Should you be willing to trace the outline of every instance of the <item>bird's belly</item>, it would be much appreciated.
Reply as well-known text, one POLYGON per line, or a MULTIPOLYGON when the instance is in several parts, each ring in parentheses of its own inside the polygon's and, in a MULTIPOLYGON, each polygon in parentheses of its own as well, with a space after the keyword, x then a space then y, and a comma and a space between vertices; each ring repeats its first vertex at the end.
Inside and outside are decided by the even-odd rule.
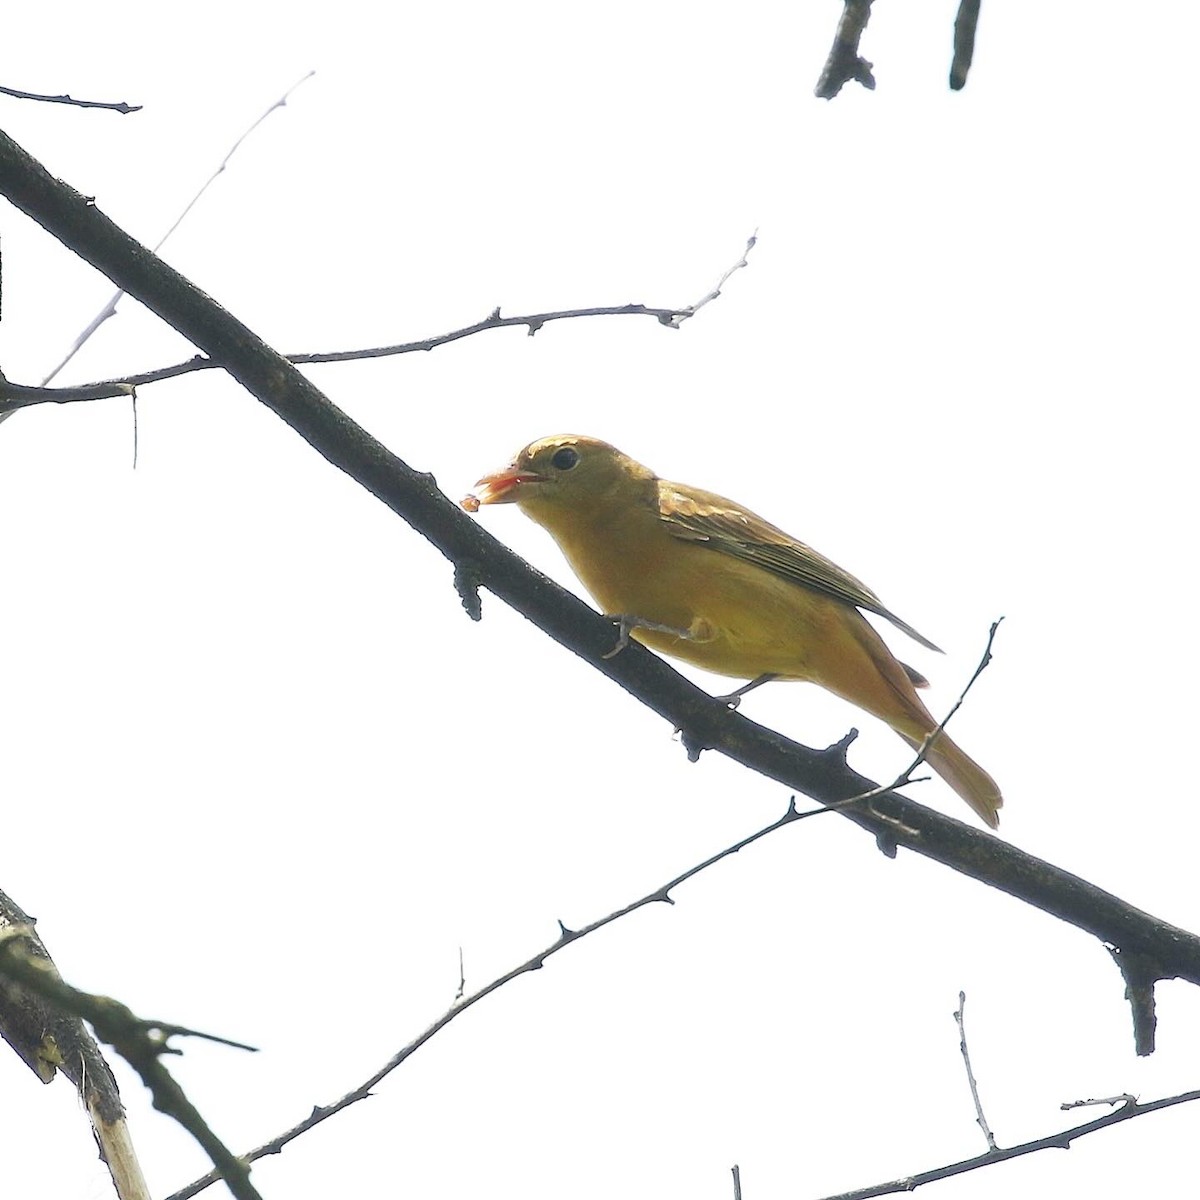
POLYGON ((627 560, 617 572, 601 563, 574 564, 576 572, 606 614, 623 615, 679 630, 679 634, 636 628, 632 636, 652 649, 719 674, 747 680, 768 672, 801 680, 810 678, 810 648, 829 632, 826 628, 842 604, 776 577, 753 565, 685 543, 682 554, 668 554, 663 560, 641 563, 634 571, 627 560))
POLYGON ((786 678, 807 679, 812 675, 809 665, 809 649, 818 635, 812 622, 804 619, 793 607, 779 613, 767 623, 763 609, 748 613, 740 608, 731 610, 711 601, 699 604, 691 620, 680 625, 667 621, 657 622, 688 631, 686 637, 650 629, 635 630, 632 636, 656 651, 688 662, 715 673, 747 680, 769 672, 786 678))

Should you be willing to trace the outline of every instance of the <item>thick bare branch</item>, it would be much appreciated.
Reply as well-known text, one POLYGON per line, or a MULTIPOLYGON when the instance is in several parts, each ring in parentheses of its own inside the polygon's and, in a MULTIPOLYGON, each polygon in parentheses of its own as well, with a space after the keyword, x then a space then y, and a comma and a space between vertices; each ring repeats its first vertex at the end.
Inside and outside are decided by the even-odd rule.
MULTIPOLYGON (((60 1071, 75 1087, 89 1115, 95 1136, 120 1200, 148 1200, 149 1194, 132 1143, 115 1080, 99 1047, 77 1014, 58 1008, 44 994, 4 975, 0 964, 0 1035, 43 1083, 50 1083, 60 1071)), ((42 973, 57 976, 56 968, 30 917, 7 894, 0 892, 0 942, 8 943, 7 951, 36 962, 42 973)), ((0 958, 6 949, 0 944, 0 958)))
POLYGON ((952 90, 960 90, 965 86, 973 58, 975 40, 981 0, 960 0, 954 26, 954 49, 949 81, 952 90))
POLYGON ((830 99, 835 98, 845 84, 853 79, 869 90, 875 89, 875 80, 872 71, 873 65, 859 54, 859 45, 869 19, 873 0, 843 0, 844 6, 830 51, 814 93, 819 98, 830 99))
MULTIPOLYGON (((833 99, 847 82, 856 81, 869 90, 874 90, 873 64, 862 57, 859 46, 871 14, 872 0, 843 0, 844 5, 833 43, 815 90, 817 98, 833 99)), ((972 61, 981 0, 960 0, 954 26, 954 51, 949 80, 951 90, 961 90, 965 85, 972 61)))
POLYGON ((46 1001, 49 1013, 61 1024, 64 1019, 83 1018, 91 1024, 100 1039, 112 1045, 135 1070, 150 1091, 156 1108, 174 1118, 198 1141, 214 1163, 232 1194, 240 1200, 260 1200, 259 1194, 250 1182, 248 1167, 223 1145, 162 1063, 161 1055, 175 1052, 167 1045, 170 1035, 193 1035, 246 1049, 252 1048, 174 1025, 138 1018, 124 1005, 112 999, 83 992, 63 980, 49 959, 30 946, 30 927, 13 926, 0 933, 0 977, 8 987, 15 986, 46 1001))

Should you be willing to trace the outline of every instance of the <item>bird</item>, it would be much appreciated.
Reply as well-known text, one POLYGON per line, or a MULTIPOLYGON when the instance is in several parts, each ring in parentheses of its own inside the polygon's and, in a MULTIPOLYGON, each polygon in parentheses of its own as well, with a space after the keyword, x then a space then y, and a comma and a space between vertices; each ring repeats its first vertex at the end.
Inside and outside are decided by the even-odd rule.
POLYGON ((745 693, 770 680, 801 680, 817 684, 887 723, 914 750, 927 745, 926 761, 991 829, 998 827, 1002 795, 994 780, 943 731, 916 692, 928 681, 894 656, 863 611, 882 617, 925 648, 941 653, 937 646, 883 605, 875 593, 832 561, 743 506, 714 493, 664 479, 603 440, 562 433, 530 442, 504 467, 480 479, 461 505, 472 513, 482 505, 513 503, 554 538, 574 572, 604 613, 620 624, 615 654, 630 637, 652 649, 720 675, 750 680, 724 699, 735 707, 745 693))

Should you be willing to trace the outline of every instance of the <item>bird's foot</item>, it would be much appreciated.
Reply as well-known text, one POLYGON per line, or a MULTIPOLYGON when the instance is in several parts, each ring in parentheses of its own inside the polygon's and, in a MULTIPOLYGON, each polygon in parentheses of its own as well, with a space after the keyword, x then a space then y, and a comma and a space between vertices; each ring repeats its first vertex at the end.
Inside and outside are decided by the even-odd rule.
POLYGON ((742 697, 752 690, 779 677, 777 674, 768 672, 757 677, 729 694, 712 697, 723 703, 731 709, 736 711, 740 705, 742 697))
POLYGON ((696 639, 697 633, 690 629, 683 629, 639 617, 633 614, 610 614, 609 619, 616 621, 619 627, 619 633, 617 642, 613 649, 603 655, 602 659, 610 659, 614 657, 629 644, 631 632, 637 628, 669 634, 685 640, 696 639))

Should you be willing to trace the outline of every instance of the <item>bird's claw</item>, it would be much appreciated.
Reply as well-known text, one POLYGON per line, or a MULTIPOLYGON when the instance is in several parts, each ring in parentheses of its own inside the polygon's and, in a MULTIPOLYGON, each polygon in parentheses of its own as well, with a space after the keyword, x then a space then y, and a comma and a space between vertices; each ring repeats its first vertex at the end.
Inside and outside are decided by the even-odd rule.
POLYGON ((776 673, 764 673, 729 694, 712 697, 727 706, 730 710, 735 711, 739 708, 742 699, 744 695, 765 683, 777 678, 776 673))
POLYGON ((636 623, 628 615, 623 614, 613 618, 618 621, 619 629, 618 641, 613 648, 602 655, 602 659, 607 660, 613 658, 629 644, 630 634, 636 623))
POLYGON ((692 640, 696 636, 692 631, 638 617, 632 614, 610 614, 610 619, 617 621, 619 626, 619 635, 616 645, 601 657, 606 660, 614 657, 629 644, 631 631, 638 628, 669 634, 685 640, 692 640))

